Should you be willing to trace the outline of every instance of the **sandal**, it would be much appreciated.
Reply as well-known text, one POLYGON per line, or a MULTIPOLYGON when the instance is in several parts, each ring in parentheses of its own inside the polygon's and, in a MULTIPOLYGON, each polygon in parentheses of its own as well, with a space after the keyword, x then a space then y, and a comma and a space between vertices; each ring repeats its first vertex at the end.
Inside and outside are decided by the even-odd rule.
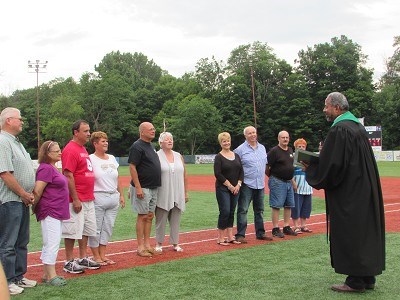
POLYGON ((305 232, 310 233, 313 231, 311 230, 307 227, 302 227, 301 230, 301 232, 305 232))
POLYGON ((137 255, 143 257, 152 257, 152 254, 146 249, 142 249, 144 250, 139 250, 137 251, 137 255))
POLYGON ((59 276, 57 276, 49 280, 47 280, 46 284, 50 285, 51 286, 63 286, 67 284, 67 282, 64 277, 59 276))
POLYGON ((298 234, 302 234, 303 233, 301 229, 298 227, 297 226, 294 230, 295 233, 298 234))
POLYGON ((116 264, 116 262, 110 259, 105 259, 104 262, 108 265, 112 265, 116 264))
POLYGON ((225 242, 232 244, 240 244, 242 243, 234 239, 232 240, 229 241, 229 240, 225 242))
POLYGON ((217 244, 223 246, 230 246, 230 244, 226 241, 221 241, 223 242, 218 241, 217 244))

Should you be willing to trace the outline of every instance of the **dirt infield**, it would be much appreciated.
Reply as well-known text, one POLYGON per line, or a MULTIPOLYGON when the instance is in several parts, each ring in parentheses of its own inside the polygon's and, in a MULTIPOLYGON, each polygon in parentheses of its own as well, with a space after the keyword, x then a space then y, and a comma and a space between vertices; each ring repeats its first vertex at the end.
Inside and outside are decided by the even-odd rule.
MULTIPOLYGON (((400 178, 388 177, 382 177, 381 182, 385 203, 399 202, 400 198, 400 178)), ((208 175, 198 175, 196 176, 188 176, 188 185, 190 191, 204 191, 211 192, 215 191, 215 177, 208 175)), ((123 187, 128 187, 130 183, 130 177, 124 176, 126 177, 120 177, 120 182, 123 187)), ((324 190, 314 190, 314 196, 324 198, 324 190)), ((267 179, 265 181, 265 193, 268 194, 269 192, 268 188, 267 179)))
MULTIPOLYGON (((75 275, 63 273, 62 268, 63 262, 61 261, 65 256, 64 249, 61 248, 58 256, 60 260, 56 264, 57 272, 68 278, 73 277, 113 271, 147 265, 166 261, 182 259, 194 256, 198 256, 241 248, 245 248, 267 243, 283 242, 288 240, 308 237, 310 234, 302 234, 295 237, 289 237, 287 236, 283 239, 275 239, 270 242, 259 241, 255 239, 254 226, 250 224, 246 234, 249 244, 233 245, 226 247, 217 245, 216 240, 216 230, 212 229, 181 233, 180 236, 180 244, 185 251, 179 253, 174 251, 170 246, 164 247, 163 255, 158 255, 151 258, 143 258, 138 256, 136 250, 137 246, 136 239, 113 242, 108 245, 108 257, 117 262, 117 264, 105 266, 98 270, 89 270, 81 275, 75 275)), ((400 231, 400 178, 381 178, 385 204, 386 228, 386 232, 396 232, 400 231)), ((214 191, 214 176, 189 176, 189 190, 194 191, 214 191)), ((43 267, 40 258, 40 252, 33 252, 28 254, 28 271, 25 277, 37 280, 41 279, 43 267)), ((313 232, 311 234, 319 234, 326 233, 325 214, 312 215, 308 223, 313 232)), ((123 177, 121 182, 125 187, 129 185, 129 178, 123 177)), ((316 190, 314 196, 323 197, 323 192, 316 190)), ((272 228, 271 222, 265 222, 266 229, 272 228)), ((74 255, 78 255, 77 248, 74 255)), ((155 243, 154 238, 152 238, 152 243, 155 243)))

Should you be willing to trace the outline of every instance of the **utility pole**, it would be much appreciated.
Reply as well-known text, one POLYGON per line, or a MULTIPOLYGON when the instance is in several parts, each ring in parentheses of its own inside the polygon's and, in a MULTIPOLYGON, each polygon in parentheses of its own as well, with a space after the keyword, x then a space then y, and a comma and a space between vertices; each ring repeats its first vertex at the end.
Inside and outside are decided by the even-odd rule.
POLYGON ((256 108, 255 90, 254 83, 254 73, 252 65, 252 62, 250 62, 250 66, 251 82, 252 94, 253 102, 254 120, 254 126, 257 130, 257 125, 256 108))
POLYGON ((32 61, 28 60, 28 72, 31 73, 36 73, 36 112, 37 132, 37 142, 38 152, 39 154, 40 144, 40 115, 39 96, 39 73, 44 73, 47 71, 46 66, 47 68, 48 61, 42 61, 38 60, 32 61))

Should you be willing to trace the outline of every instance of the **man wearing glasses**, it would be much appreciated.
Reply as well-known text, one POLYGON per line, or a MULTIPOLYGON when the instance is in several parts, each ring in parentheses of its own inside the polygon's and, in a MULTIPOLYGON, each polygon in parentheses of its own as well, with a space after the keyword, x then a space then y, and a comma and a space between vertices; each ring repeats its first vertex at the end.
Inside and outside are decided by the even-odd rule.
POLYGON ((24 288, 36 286, 36 281, 25 278, 24 275, 27 271, 27 246, 29 242, 29 206, 33 204, 34 198, 32 191, 35 183, 35 174, 30 156, 22 145, 17 137, 22 130, 23 122, 19 109, 8 107, 1 112, 0 119, 1 128, 0 139, 0 251, 0 256, 6 277, 10 294, 15 295, 23 292, 24 288))

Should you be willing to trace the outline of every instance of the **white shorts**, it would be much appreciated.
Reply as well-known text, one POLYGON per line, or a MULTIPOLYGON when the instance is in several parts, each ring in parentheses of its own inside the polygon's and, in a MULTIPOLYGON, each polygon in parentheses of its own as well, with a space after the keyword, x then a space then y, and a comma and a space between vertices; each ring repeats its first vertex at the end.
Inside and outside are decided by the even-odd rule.
POLYGON ((82 209, 79 213, 75 213, 72 202, 69 206, 71 219, 63 221, 62 232, 62 238, 73 239, 82 239, 82 235, 87 236, 96 236, 97 227, 96 222, 94 203, 94 201, 82 202, 82 209))

